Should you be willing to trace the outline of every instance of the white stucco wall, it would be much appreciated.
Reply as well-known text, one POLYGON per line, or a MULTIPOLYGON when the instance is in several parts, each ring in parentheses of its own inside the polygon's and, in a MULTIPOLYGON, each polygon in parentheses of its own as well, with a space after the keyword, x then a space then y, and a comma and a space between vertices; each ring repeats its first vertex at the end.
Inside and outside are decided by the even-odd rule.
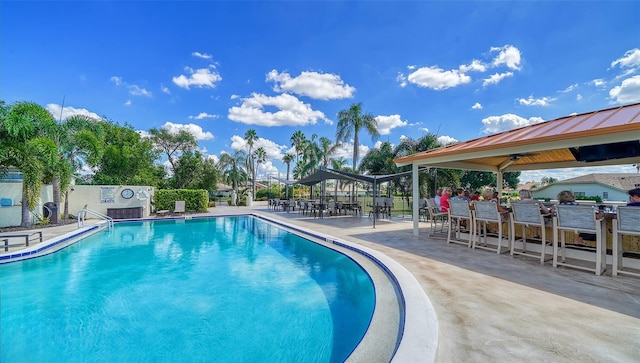
MULTIPOLYGON (((9 207, 0 207, 0 227, 20 226, 21 222, 21 210, 22 188, 22 183, 9 182, 7 183, 0 183, 0 198, 8 198, 13 200, 13 206, 9 207)), ((42 211, 44 203, 54 200, 53 199, 52 185, 43 186, 40 199, 38 203, 30 217, 31 223, 36 223, 39 221, 36 216, 42 217, 43 211, 42 211)))
MULTIPOLYGON (((81 209, 85 207, 103 214, 107 214, 107 208, 114 208, 143 207, 143 217, 148 217, 151 212, 151 202, 155 189, 149 186, 138 186, 116 185, 106 186, 84 185, 75 185, 69 193, 69 213, 76 216, 81 209), (122 197, 121 192, 125 189, 132 189, 135 195, 129 199, 122 197), (107 195, 102 191, 111 191, 113 196, 113 202, 104 202, 101 197, 107 195), (140 201, 137 197, 139 191, 145 191, 149 194, 149 198, 140 201)), ((20 202, 22 195, 22 183, 10 182, 12 183, 0 183, 0 198, 8 198, 13 199, 14 207, 0 207, 0 227, 19 226, 21 222, 21 206, 20 202)), ((34 215, 42 216, 44 203, 49 202, 53 202, 53 191, 51 185, 44 185, 42 191, 40 201, 32 214, 31 219, 32 224, 38 223, 38 219, 34 215)), ((64 195, 61 195, 61 204, 58 211, 62 214, 64 207, 64 195)), ((94 218, 92 215, 88 214, 86 218, 94 218)))

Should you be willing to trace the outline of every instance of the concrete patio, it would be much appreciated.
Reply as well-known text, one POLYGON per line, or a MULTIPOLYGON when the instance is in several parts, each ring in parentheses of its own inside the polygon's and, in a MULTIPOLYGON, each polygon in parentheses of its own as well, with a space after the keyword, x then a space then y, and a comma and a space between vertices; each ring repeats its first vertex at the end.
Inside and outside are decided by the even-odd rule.
MULTIPOLYGON (((415 276, 431 301, 437 315, 439 328, 439 342, 436 360, 440 362, 537 362, 542 361, 567 362, 638 362, 640 356, 640 279, 626 276, 612 277, 609 268, 602 277, 583 271, 562 268, 554 269, 549 261, 540 266, 538 259, 469 249, 464 246, 446 243, 442 238, 429 237, 429 224, 421 222, 420 237, 413 236, 411 219, 397 217, 377 221, 375 230, 368 216, 348 216, 315 218, 292 212, 273 212, 263 202, 251 207, 219 207, 210 209, 211 215, 257 213, 304 228, 310 229, 382 252, 402 265, 415 276)), ((42 229, 45 240, 76 229, 75 225, 42 229)), ((415 357, 415 361, 422 361, 421 357, 415 357)))

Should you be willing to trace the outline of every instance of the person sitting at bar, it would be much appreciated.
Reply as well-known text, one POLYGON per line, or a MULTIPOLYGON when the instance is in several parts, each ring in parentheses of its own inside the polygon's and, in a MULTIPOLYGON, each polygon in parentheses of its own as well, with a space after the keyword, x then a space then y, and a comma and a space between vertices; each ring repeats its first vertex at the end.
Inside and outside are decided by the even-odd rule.
POLYGON ((443 190, 443 188, 437 188, 436 194, 434 198, 435 203, 439 210, 442 211, 441 209, 440 202, 442 196, 443 190))
MULTIPOLYGON (((575 206, 579 205, 575 200, 574 194, 570 190, 566 190, 558 193, 557 198, 560 205, 568 205, 575 206)), ((589 233, 580 233, 574 242, 575 245, 582 246, 588 246, 584 242, 585 238, 586 240, 595 241, 597 235, 589 233)), ((595 218, 600 218, 602 212, 598 212, 595 218)))
POLYGON ((640 207, 640 188, 636 188, 628 191, 629 197, 630 202, 626 205, 629 206, 636 206, 640 207))
POLYGON ((440 208, 442 212, 448 212, 449 208, 450 208, 449 201, 450 200, 452 191, 450 187, 445 187, 444 189, 443 187, 442 195, 440 199, 440 208))

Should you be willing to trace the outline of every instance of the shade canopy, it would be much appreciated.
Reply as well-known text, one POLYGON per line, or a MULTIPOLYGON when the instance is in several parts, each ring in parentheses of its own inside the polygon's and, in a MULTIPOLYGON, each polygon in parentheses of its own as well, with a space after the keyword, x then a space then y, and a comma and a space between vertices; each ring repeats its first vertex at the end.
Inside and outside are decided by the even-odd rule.
POLYGON ((349 175, 354 175, 356 174, 346 173, 344 174, 336 172, 335 170, 323 168, 308 176, 297 181, 297 183, 302 185, 311 186, 319 183, 326 180, 346 180, 355 181, 356 179, 349 175))
MULTIPOLYGON (((418 167, 425 166, 430 167, 494 172, 498 174, 498 188, 501 187, 502 172, 630 164, 640 164, 640 102, 619 107, 568 116, 475 139, 395 159, 397 166, 411 166, 417 176, 418 167)), ((414 179, 413 201, 413 234, 418 235, 419 226, 418 215, 418 197, 417 183, 414 179)))
POLYGON ((455 169, 497 172, 611 165, 632 164, 640 163, 640 102, 619 107, 568 116, 495 134, 395 159, 397 166, 414 165, 455 169))

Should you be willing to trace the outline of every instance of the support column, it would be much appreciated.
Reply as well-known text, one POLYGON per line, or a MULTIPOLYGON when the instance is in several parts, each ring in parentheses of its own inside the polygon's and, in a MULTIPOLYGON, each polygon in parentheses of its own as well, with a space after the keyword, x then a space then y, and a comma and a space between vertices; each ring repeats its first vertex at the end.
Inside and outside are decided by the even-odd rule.
POLYGON ((413 203, 412 207, 413 213, 412 212, 413 226, 413 235, 418 236, 419 234, 419 186, 418 169, 418 165, 414 163, 412 166, 412 189, 413 203))

